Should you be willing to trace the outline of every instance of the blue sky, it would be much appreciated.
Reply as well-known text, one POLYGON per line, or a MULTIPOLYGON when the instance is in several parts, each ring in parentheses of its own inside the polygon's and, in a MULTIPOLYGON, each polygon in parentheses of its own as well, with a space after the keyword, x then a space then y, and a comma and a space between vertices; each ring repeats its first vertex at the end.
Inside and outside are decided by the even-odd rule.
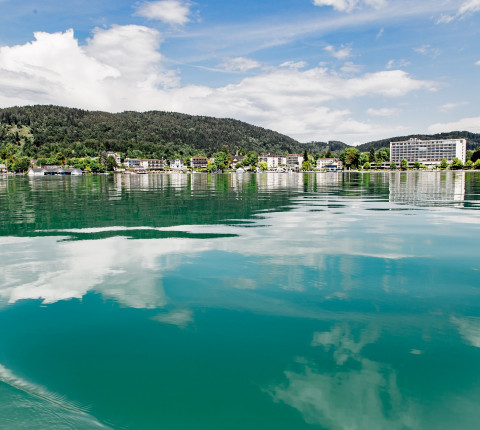
POLYGON ((51 104, 115 112, 126 110, 163 110, 238 119, 284 133, 303 142, 337 140, 352 144, 413 133, 431 133, 456 130, 480 131, 480 0, 279 0, 275 1, 177 0, 146 1, 108 0, 42 0, 0 0, 0 106, 36 104, 51 104))

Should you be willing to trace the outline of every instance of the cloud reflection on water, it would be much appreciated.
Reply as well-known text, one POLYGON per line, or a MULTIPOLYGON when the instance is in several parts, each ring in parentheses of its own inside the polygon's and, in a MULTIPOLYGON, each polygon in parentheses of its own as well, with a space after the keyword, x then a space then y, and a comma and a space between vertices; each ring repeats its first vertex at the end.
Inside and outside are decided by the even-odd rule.
POLYGON ((301 369, 297 371, 285 371, 286 383, 267 389, 276 402, 282 402, 298 410, 307 423, 334 430, 387 429, 417 429, 421 428, 415 417, 417 416, 413 403, 402 396, 398 385, 396 372, 388 365, 373 361, 362 356, 362 351, 367 344, 375 343, 381 333, 377 327, 366 327, 354 335, 350 326, 346 324, 337 324, 328 332, 314 333, 312 346, 323 348, 333 359, 337 366, 330 369, 322 369, 322 363, 315 363, 306 359, 300 360, 301 369))

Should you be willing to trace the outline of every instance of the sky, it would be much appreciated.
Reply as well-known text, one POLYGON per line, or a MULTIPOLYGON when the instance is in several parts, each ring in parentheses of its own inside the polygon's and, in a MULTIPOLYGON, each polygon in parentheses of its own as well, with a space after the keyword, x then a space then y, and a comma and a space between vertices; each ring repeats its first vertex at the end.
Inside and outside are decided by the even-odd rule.
POLYGON ((149 1, 113 0, 0 0, 0 107, 47 104, 113 112, 158 110, 237 119, 286 134, 301 142, 339 140, 352 145, 402 135, 460 130, 480 133, 480 0, 242 0, 171 0, 149 1))

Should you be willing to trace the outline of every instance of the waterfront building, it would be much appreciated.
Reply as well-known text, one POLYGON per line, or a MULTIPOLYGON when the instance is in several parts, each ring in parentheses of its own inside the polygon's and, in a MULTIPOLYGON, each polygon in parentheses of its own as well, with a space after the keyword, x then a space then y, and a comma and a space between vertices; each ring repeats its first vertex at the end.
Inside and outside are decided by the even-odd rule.
POLYGON ((268 169, 278 168, 280 166, 286 166, 287 162, 286 156, 282 155, 275 155, 267 154, 265 155, 260 155, 258 158, 258 163, 265 162, 267 163, 268 169))
POLYGON ((191 167, 195 169, 206 168, 207 168, 208 164, 208 161, 206 157, 200 156, 195 156, 197 157, 193 157, 190 159, 191 167))
POLYGON ((5 164, 0 164, 0 174, 6 174, 7 172, 7 168, 5 164))
POLYGON ((30 167, 27 172, 27 175, 30 176, 44 176, 45 172, 45 170, 44 168, 40 168, 30 167))
POLYGON ((301 167, 302 164, 304 160, 303 155, 299 154, 288 154, 286 158, 286 165, 289 167, 301 167))
POLYGON ((455 157, 465 163, 466 159, 466 139, 446 139, 424 140, 413 138, 405 141, 390 142, 390 162, 400 163, 403 158, 409 163, 413 163, 417 161, 431 167, 441 162, 444 157, 450 164, 455 157))
POLYGON ((173 170, 181 171, 182 170, 186 170, 187 168, 182 159, 177 159, 179 158, 170 160, 170 168, 173 170))
POLYGON ((234 166, 239 163, 240 163, 244 160, 245 156, 243 155, 239 155, 237 154, 232 157, 232 165, 234 166))
POLYGON ((140 166, 140 160, 135 158, 125 158, 124 163, 125 167, 128 168, 139 168, 140 166))
POLYGON ((140 160, 140 167, 147 170, 163 170, 166 164, 165 160, 161 159, 144 159, 140 160))
POLYGON ((343 164, 341 160, 337 158, 319 158, 316 163, 317 170, 318 169, 326 169, 329 171, 335 171, 343 168, 343 164))

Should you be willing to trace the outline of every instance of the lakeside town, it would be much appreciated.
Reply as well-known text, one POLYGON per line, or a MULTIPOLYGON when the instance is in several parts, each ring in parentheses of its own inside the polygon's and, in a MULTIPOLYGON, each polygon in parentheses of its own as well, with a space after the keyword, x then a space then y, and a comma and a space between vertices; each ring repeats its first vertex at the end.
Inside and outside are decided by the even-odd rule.
POLYGON ((97 157, 73 158, 67 159, 61 154, 48 159, 24 160, 8 165, 7 160, 0 165, 0 174, 25 174, 29 176, 38 176, 61 175, 80 176, 86 174, 113 173, 136 174, 179 172, 199 172, 213 173, 230 171, 243 172, 294 172, 307 171, 334 172, 348 170, 389 170, 480 169, 480 149, 466 151, 466 139, 423 140, 417 139, 410 139, 406 141, 390 142, 390 148, 380 148, 377 152, 373 148, 368 152, 360 153, 356 148, 350 147, 338 154, 329 152, 321 154, 308 154, 305 150, 304 154, 258 154, 254 151, 231 154, 226 149, 217 153, 214 157, 196 156, 187 159, 176 157, 169 160, 149 158, 128 158, 119 153, 108 151, 97 157))

